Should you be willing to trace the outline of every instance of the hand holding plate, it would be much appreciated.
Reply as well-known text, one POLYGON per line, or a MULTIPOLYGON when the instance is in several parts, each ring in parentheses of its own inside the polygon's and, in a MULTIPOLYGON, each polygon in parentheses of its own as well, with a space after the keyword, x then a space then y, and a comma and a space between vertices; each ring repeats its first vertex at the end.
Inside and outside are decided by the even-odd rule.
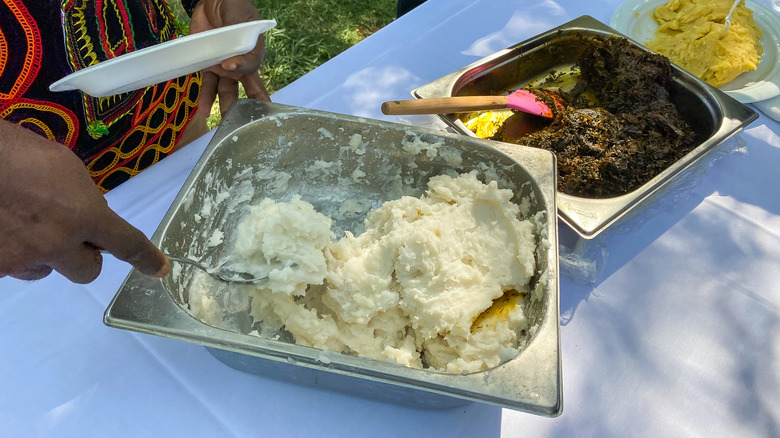
MULTIPOLYGON (((238 99, 238 83, 242 82, 248 97, 261 100, 270 101, 270 97, 258 72, 265 53, 264 37, 261 33, 254 48, 245 54, 228 58, 217 65, 203 69, 203 84, 198 104, 201 114, 207 115, 215 99, 219 96, 221 114, 225 113, 232 103, 238 99)), ((231 25, 257 20, 261 18, 256 8, 247 0, 201 0, 193 11, 190 26, 191 33, 196 33, 231 25)))

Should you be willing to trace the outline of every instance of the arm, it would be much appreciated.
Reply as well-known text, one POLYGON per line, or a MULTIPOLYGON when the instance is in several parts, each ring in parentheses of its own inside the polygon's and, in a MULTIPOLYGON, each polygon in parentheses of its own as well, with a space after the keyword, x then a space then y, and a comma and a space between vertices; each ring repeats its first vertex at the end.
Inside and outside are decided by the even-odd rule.
POLYGON ((32 280, 43 278, 54 269, 73 282, 89 283, 99 275, 103 259, 97 248, 102 248, 122 260, 127 261, 146 274, 161 277, 169 273, 170 265, 166 258, 146 237, 110 209, 79 158, 67 148, 7 121, 0 120, 0 249, 0 277, 8 275, 22 279, 32 280))
MULTIPOLYGON (((203 82, 198 104, 198 112, 207 117, 215 98, 219 95, 220 109, 223 115, 238 98, 238 83, 243 84, 246 93, 249 98, 271 101, 270 97, 258 71, 265 55, 264 36, 260 35, 254 49, 246 54, 229 58, 219 65, 207 68, 203 72, 203 82)), ((257 8, 248 0, 181 0, 184 7, 189 13, 191 8, 190 32, 195 33, 220 27, 261 19, 257 8)))

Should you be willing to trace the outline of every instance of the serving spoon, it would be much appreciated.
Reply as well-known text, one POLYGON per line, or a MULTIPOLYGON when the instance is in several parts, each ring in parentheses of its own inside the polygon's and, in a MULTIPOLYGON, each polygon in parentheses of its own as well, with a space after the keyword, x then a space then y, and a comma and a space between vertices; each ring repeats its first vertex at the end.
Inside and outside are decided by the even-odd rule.
MULTIPOLYGON (((195 260, 184 257, 172 256, 164 252, 163 253, 170 261, 193 266, 201 270, 211 277, 221 281, 239 284, 252 284, 267 280, 268 275, 259 277, 246 272, 233 271, 225 268, 224 264, 218 268, 209 267, 195 260)), ((107 251, 100 247, 88 244, 102 253, 107 251)), ((294 268, 296 264, 289 265, 294 268)))
MULTIPOLYGON (((494 96, 457 96, 449 97, 386 101, 381 106, 382 114, 391 115, 445 114, 484 110, 512 108, 522 112, 547 118, 554 118, 554 111, 539 96, 527 90, 521 89, 513 92, 508 95, 494 96)), ((563 107, 558 96, 553 93, 544 93, 555 102, 556 109, 562 109, 563 107)))
MULTIPOLYGON (((165 254, 167 258, 173 262, 176 262, 193 266, 201 270, 213 278, 225 282, 240 284, 252 284, 267 280, 268 275, 259 277, 249 273, 245 272, 234 271, 227 269, 223 265, 217 268, 205 266, 200 262, 189 258, 172 256, 165 254)), ((291 267, 295 267, 294 263, 291 267)))

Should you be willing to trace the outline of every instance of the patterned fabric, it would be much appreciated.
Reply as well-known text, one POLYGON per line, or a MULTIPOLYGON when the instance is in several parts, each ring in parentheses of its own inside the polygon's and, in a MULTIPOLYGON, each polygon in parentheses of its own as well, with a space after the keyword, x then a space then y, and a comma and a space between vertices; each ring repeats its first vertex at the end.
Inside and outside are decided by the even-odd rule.
POLYGON ((0 0, 0 116, 69 147, 83 160, 97 185, 106 192, 169 154, 195 111, 200 84, 199 74, 187 76, 141 90, 103 98, 96 98, 77 91, 53 93, 48 90, 50 84, 73 72, 105 60, 177 37, 175 20, 165 0, 0 0))

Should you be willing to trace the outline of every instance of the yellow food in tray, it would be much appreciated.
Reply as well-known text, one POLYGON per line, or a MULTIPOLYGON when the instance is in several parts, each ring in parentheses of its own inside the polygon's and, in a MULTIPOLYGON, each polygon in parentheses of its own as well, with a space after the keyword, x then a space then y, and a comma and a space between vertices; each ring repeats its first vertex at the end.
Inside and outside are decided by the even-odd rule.
POLYGON ((742 1, 732 15, 731 24, 727 32, 723 33, 725 19, 734 0, 671 0, 654 11, 654 17, 660 26, 653 39, 646 45, 651 49, 667 57, 681 67, 710 84, 717 87, 727 84, 742 73, 755 70, 759 64, 763 50, 760 40, 763 32, 755 23, 752 12, 742 1))
POLYGON ((492 110, 475 112, 471 112, 461 116, 461 120, 468 129, 475 133, 478 138, 491 138, 497 131, 507 118, 508 118, 514 113, 510 108, 503 110, 492 110))

